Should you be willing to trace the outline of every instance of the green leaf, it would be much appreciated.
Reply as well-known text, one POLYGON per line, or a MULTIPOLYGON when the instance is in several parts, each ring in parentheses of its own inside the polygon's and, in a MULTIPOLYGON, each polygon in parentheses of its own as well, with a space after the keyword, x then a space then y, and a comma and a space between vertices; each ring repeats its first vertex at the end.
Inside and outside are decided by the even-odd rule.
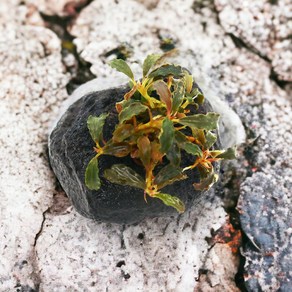
POLYGON ((213 172, 210 172, 205 178, 201 179, 200 183, 194 183, 193 185, 196 190, 202 191, 206 191, 210 189, 214 183, 216 183, 218 179, 218 175, 213 172))
POLYGON ((192 97, 194 98, 194 102, 198 103, 199 104, 203 104, 204 100, 205 99, 203 94, 202 94, 198 88, 195 88, 191 93, 192 97))
POLYGON ((187 116, 183 118, 180 119, 179 122, 180 123, 191 128, 195 128, 209 130, 213 130, 217 128, 217 124, 219 119, 219 114, 212 112, 210 112, 206 114, 199 114, 187 116))
POLYGON ((134 126, 130 124, 119 124, 115 130, 113 134, 113 141, 116 142, 122 142, 128 138, 135 132, 134 130, 134 126))
POLYGON ((155 89, 160 98, 161 101, 166 105, 167 113, 170 114, 172 107, 172 102, 171 93, 167 85, 164 81, 158 80, 160 81, 155 82, 153 86, 155 89))
POLYGON ((114 164, 110 169, 106 169, 104 172, 104 177, 111 182, 114 183, 122 185, 126 185, 142 189, 144 190, 146 186, 145 183, 144 179, 137 173, 134 170, 127 166, 122 164, 114 164))
POLYGON ((185 89, 184 84, 181 80, 180 82, 178 82, 173 93, 172 107, 172 111, 173 113, 177 112, 182 103, 184 99, 185 89))
POLYGON ((152 71, 148 76, 150 78, 165 77, 170 76, 170 75, 175 77, 176 78, 182 77, 183 75, 183 71, 181 66, 178 66, 170 64, 166 64, 152 71))
POLYGON ((201 149, 198 145, 193 143, 188 140, 186 136, 182 133, 177 131, 175 134, 175 138, 180 148, 184 150, 188 153, 197 156, 202 157, 203 154, 201 149))
POLYGON ((92 158, 87 166, 85 174, 85 183, 87 187, 91 190, 97 190, 100 188, 101 184, 99 177, 98 158, 96 155, 94 158, 92 158))
POLYGON ((122 123, 130 119, 134 116, 138 115, 143 112, 147 110, 148 108, 148 107, 144 105, 139 102, 131 102, 128 107, 124 108, 123 109, 120 113, 119 115, 119 119, 120 123, 122 123))
POLYGON ((184 204, 178 197, 169 195, 169 194, 162 193, 158 193, 152 196, 159 199, 165 204, 165 205, 170 206, 176 209, 179 213, 183 213, 185 210, 185 206, 184 204))
POLYGON ((201 144, 202 145, 204 145, 205 147, 206 139, 204 130, 195 128, 192 128, 192 133, 194 138, 198 140, 201 144))
POLYGON ((168 152, 169 149, 173 143, 175 130, 172 122, 169 118, 165 118, 163 121, 162 126, 162 131, 159 138, 161 146, 160 150, 161 150, 162 153, 164 153, 168 152))
POLYGON ((213 132, 208 131, 205 136, 205 145, 206 149, 208 149, 213 146, 217 139, 217 138, 216 134, 212 133, 213 132))
POLYGON ((146 76, 149 71, 161 57, 161 55, 155 54, 150 54, 152 55, 148 55, 144 61, 143 66, 143 76, 146 76))
POLYGON ((109 115, 104 113, 97 117, 95 116, 89 116, 87 120, 87 126, 89 130, 91 136, 94 141, 97 142, 101 139, 103 126, 104 126, 105 120, 107 117, 109 115))
POLYGON ((132 71, 128 64, 123 60, 121 59, 115 59, 110 62, 110 66, 118 71, 123 73, 129 77, 129 78, 134 79, 134 76, 132 71))
POLYGON ((137 145, 139 152, 139 157, 143 164, 146 169, 149 167, 151 160, 151 146, 149 138, 146 136, 141 136, 137 141, 137 145))
POLYGON ((182 171, 180 168, 180 167, 170 164, 168 164, 159 171, 154 180, 154 182, 157 186, 159 190, 160 189, 177 181, 186 179, 187 177, 182 171))
POLYGON ((109 140, 105 146, 104 145, 103 151, 102 153, 106 155, 112 155, 118 157, 123 157, 127 156, 130 152, 131 150, 131 146, 127 143, 116 143, 111 140, 110 141, 109 140))
POLYGON ((216 158, 220 158, 228 160, 236 159, 236 149, 237 148, 234 147, 226 149, 223 153, 217 156, 216 157, 216 158))
POLYGON ((191 142, 188 142, 184 143, 180 145, 182 149, 183 149, 188 153, 193 155, 196 156, 202 157, 202 151, 198 145, 191 142))
POLYGON ((177 144, 178 143, 173 143, 166 154, 167 158, 170 162, 172 164, 176 166, 179 166, 181 161, 181 154, 180 149, 177 144))

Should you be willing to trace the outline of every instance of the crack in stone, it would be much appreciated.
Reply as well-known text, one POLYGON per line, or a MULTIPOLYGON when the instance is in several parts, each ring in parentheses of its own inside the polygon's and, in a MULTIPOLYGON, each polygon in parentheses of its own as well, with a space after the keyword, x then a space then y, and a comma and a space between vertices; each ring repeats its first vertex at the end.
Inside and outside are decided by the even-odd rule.
POLYGON ((40 236, 42 233, 44 226, 44 224, 46 220, 46 214, 49 212, 50 208, 49 206, 42 214, 42 218, 43 216, 40 228, 38 232, 36 233, 33 246, 34 246, 35 249, 37 242, 37 241, 40 236))
POLYGON ((50 15, 40 12, 41 17, 42 17, 46 24, 46 27, 55 33, 60 40, 62 45, 61 55, 63 64, 67 72, 72 76, 66 87, 68 94, 70 94, 78 87, 84 83, 93 79, 96 77, 90 70, 92 64, 82 59, 80 55, 77 51, 76 45, 73 42, 75 37, 69 33, 68 28, 74 21, 78 17, 82 10, 90 4, 94 0, 87 0, 83 5, 79 6, 76 10, 76 14, 67 16, 50 15), (71 57, 71 61, 66 60, 71 57))
POLYGON ((254 47, 249 45, 241 38, 232 33, 226 31, 224 27, 221 23, 219 16, 219 12, 216 7, 214 0, 213 1, 212 0, 213 4, 214 11, 216 15, 216 19, 219 26, 222 28, 226 35, 230 37, 236 47, 239 49, 243 48, 257 56, 269 64, 270 68, 270 77, 269 75, 270 80, 274 81, 281 89, 284 89, 286 85, 290 84, 291 82, 279 79, 278 75, 275 71, 272 65, 272 60, 267 57, 254 47))

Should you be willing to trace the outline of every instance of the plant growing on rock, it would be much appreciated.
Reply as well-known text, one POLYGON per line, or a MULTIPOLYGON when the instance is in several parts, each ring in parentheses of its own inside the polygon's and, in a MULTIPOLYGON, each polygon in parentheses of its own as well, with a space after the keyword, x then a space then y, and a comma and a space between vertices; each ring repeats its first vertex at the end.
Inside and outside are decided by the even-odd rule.
POLYGON ((129 77, 130 90, 124 95, 124 99, 116 104, 119 122, 116 126, 111 139, 105 141, 103 137, 103 127, 109 114, 105 113, 98 116, 88 116, 87 125, 91 136, 95 143, 94 150, 96 154, 90 161, 85 171, 85 182, 87 187, 92 190, 98 190, 101 185, 99 174, 98 160, 101 155, 111 155, 117 157, 124 157, 129 155, 134 161, 143 166, 145 175, 143 177, 131 168, 123 164, 115 164, 110 168, 104 171, 103 176, 112 183, 132 186, 143 190, 146 203, 147 196, 160 199, 165 204, 173 207, 179 212, 183 212, 185 208, 184 203, 177 197, 160 191, 166 186, 180 180, 186 179, 188 172, 198 170, 201 179, 193 184, 195 190, 206 191, 219 179, 214 170, 214 162, 224 159, 235 159, 235 152, 232 147, 225 150, 214 150, 213 146, 217 139, 216 132, 219 116, 215 111, 202 114, 197 111, 204 101, 204 97, 202 93, 195 85, 192 75, 183 67, 173 64, 164 63, 164 56, 156 55, 148 55, 143 64, 143 76, 142 80, 136 80, 132 71, 126 62, 120 59, 112 60, 111 66, 129 77), (184 166, 181 157, 184 152, 193 157, 193 164, 184 166))

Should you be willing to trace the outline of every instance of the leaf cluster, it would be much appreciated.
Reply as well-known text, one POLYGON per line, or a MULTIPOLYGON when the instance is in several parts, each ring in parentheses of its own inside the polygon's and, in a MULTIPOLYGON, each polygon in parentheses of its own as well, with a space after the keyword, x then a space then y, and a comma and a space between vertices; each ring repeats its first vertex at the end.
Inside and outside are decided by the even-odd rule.
POLYGON ((89 116, 87 122, 88 129, 95 144, 94 150, 96 154, 88 164, 85 175, 85 182, 87 187, 92 190, 98 190, 101 185, 99 175, 98 158, 102 155, 111 155, 117 157, 129 156, 144 167, 145 174, 144 178, 128 166, 121 164, 116 164, 104 171, 103 176, 112 183, 131 186, 143 190, 145 201, 147 196, 160 199, 163 203, 174 208, 179 212, 183 212, 185 208, 184 204, 178 197, 162 192, 164 187, 177 181, 186 179, 188 173, 196 168, 200 175, 200 181, 193 184, 195 190, 206 191, 217 181, 218 176, 214 171, 214 162, 224 159, 235 159, 235 150, 231 148, 224 150, 214 150, 213 146, 217 139, 215 132, 218 124, 219 114, 212 112, 204 114, 197 113, 205 98, 202 93, 194 84, 193 78, 189 71, 181 66, 164 62, 164 56, 158 55, 148 55, 143 64, 143 76, 142 80, 136 80, 130 67, 124 60, 118 59, 112 61, 110 65, 117 70, 125 74, 129 77, 130 90, 124 95, 124 99, 116 103, 116 108, 119 120, 110 140, 104 141, 102 132, 108 114, 104 113, 99 116, 89 116), (183 165, 182 156, 185 151, 193 157, 193 163, 189 165, 183 165), (157 166, 164 165, 159 171, 157 171, 157 166))

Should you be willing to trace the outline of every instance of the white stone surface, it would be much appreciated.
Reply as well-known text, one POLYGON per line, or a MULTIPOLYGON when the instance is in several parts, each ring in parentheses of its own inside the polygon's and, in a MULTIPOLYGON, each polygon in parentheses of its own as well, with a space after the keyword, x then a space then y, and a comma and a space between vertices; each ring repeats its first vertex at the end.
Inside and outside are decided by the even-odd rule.
POLYGON ((279 79, 288 81, 292 81, 292 43, 291 39, 292 25, 292 6, 291 1, 287 0, 274 1, 262 0, 249 1, 249 0, 238 1, 228 0, 215 0, 215 4, 216 8, 219 12, 219 19, 226 32, 231 33, 245 42, 249 47, 270 60, 274 70, 278 75, 279 79))
MULTIPOLYGON (((177 221, 170 218, 151 219, 134 226, 120 226, 94 222, 84 218, 75 212, 66 198, 56 185, 46 157, 47 133, 63 102, 67 97, 65 86, 70 78, 63 70, 60 51, 60 40, 50 31, 42 27, 43 23, 37 9, 49 14, 62 12, 61 1, 53 7, 42 1, 8 1, 0 0, 0 159, 1 163, 0 178, 0 291, 27 291, 31 289, 43 291, 149 291, 236 291, 234 277, 238 264, 238 257, 232 254, 226 244, 216 244, 210 251, 205 238, 210 236, 210 228, 217 229, 225 222, 226 215, 218 198, 212 203, 202 203, 185 214, 177 221), (209 269, 210 273, 198 283, 196 279, 201 268, 209 269)), ((260 1, 253 2, 254 12, 261 11, 259 15, 260 30, 244 19, 250 17, 249 7, 245 5, 238 23, 236 3, 220 0, 215 1, 222 24, 217 23, 216 14, 208 1, 177 0, 173 1, 96 0, 82 11, 71 30, 76 37, 75 42, 82 57, 93 64, 91 70, 102 81, 122 76, 108 67, 107 63, 114 55, 107 58, 103 55, 126 41, 133 47, 133 53, 129 60, 138 75, 138 67, 146 54, 160 51, 159 31, 166 32, 177 41, 176 46, 188 54, 186 65, 190 65, 198 83, 208 97, 217 96, 213 100, 227 101, 243 121, 246 128, 260 136, 260 148, 252 163, 242 154, 235 171, 241 183, 249 184, 244 178, 250 168, 271 175, 286 167, 291 158, 291 151, 287 145, 292 145, 290 95, 269 78, 272 67, 286 81, 289 70, 289 52, 285 43, 280 40, 271 45, 265 31, 259 33, 272 12, 277 35, 286 36, 285 21, 288 11, 283 0, 273 11, 269 4, 262 5, 260 1), (272 65, 245 48, 237 48, 228 35, 232 23, 244 27, 245 35, 237 34, 273 61, 272 65), (222 17, 229 10, 228 19, 222 17)), ((238 127, 235 137, 244 139, 239 121, 235 119, 234 112, 230 111, 232 120, 238 127)), ((287 178, 282 171, 278 184, 284 185, 287 178)))
POLYGON ((1 166, 0 179, 0 239, 0 291, 12 291, 19 284, 36 289, 39 280, 37 264, 35 260, 34 244, 43 220, 43 212, 50 206, 55 189, 55 179, 49 167, 46 155, 48 122, 51 116, 56 114, 60 101, 66 97, 65 84, 69 80, 63 70, 60 54, 60 40, 50 31, 42 27, 22 26, 13 29, 1 27, 0 44, 0 141, 1 148, 0 155, 1 166))
MULTIPOLYGON (((39 266, 42 267, 40 274, 42 281, 41 288, 45 291, 150 291, 192 291, 196 284, 196 279, 199 270, 208 252, 208 245, 204 237, 210 237, 210 228, 218 229, 226 220, 224 212, 218 200, 208 204, 203 199, 202 202, 177 220, 170 218, 164 218, 147 220, 135 226, 122 226, 113 224, 99 223, 83 218, 70 208, 58 215, 47 214, 45 226, 36 246, 39 266), (143 234, 144 239, 139 239, 139 234, 143 234), (126 263, 118 268, 121 261, 126 263)), ((225 278, 222 274, 218 277, 225 278)))

